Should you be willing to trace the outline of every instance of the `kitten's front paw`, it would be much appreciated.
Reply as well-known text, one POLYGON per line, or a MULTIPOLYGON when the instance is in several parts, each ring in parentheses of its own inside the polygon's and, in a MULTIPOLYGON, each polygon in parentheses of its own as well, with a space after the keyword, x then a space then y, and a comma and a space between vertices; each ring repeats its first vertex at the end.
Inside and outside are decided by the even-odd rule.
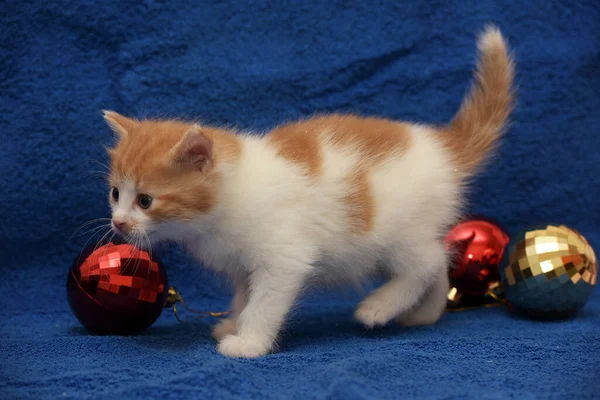
POLYGON ((255 340, 251 340, 235 335, 227 335, 222 339, 218 345, 218 352, 229 357, 244 358, 256 358, 267 354, 270 349, 263 342, 255 340))
POLYGON ((218 341, 219 341, 228 335, 234 335, 237 333, 237 329, 235 320, 231 319, 225 319, 220 322, 213 327, 212 336, 218 341))

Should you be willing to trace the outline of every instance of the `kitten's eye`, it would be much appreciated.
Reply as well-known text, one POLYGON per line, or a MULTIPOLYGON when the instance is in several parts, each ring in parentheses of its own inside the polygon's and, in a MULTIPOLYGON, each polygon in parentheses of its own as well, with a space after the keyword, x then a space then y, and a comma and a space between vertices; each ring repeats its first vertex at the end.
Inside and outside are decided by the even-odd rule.
POLYGON ((144 194, 140 194, 138 197, 138 203, 141 208, 145 209, 149 208, 152 202, 152 198, 148 195, 144 194))
POLYGON ((112 190, 112 199, 116 202, 118 202, 119 198, 119 190, 115 187, 113 187, 112 190))

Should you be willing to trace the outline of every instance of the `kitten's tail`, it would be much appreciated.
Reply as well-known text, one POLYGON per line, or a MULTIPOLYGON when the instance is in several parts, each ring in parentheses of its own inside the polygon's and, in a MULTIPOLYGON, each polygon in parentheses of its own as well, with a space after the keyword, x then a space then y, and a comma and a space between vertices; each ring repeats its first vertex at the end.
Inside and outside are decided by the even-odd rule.
POLYGON ((505 131, 507 120, 513 108, 514 92, 513 88, 514 68, 514 62, 508 53, 506 44, 499 30, 493 26, 488 26, 478 38, 479 57, 474 81, 469 95, 464 99, 460 109, 449 126, 442 130, 441 137, 445 147, 451 152, 456 167, 463 177, 468 177, 476 173, 481 166, 496 148, 500 139, 505 131))

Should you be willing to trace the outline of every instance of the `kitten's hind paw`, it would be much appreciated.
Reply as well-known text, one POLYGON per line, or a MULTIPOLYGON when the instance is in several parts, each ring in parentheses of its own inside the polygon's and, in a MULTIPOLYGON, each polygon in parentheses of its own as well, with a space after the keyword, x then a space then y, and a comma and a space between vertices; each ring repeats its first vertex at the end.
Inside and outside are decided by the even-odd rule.
POLYGON ((359 305, 355 313, 355 318, 367 328, 372 328, 385 325, 394 318, 394 309, 379 301, 375 298, 367 298, 359 305))

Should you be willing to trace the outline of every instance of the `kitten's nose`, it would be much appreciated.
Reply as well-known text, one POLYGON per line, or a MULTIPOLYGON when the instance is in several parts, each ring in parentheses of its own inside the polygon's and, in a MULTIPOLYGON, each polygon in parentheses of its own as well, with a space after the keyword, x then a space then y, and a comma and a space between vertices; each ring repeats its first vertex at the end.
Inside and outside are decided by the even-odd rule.
POLYGON ((112 222, 115 228, 120 232, 124 232, 126 227, 126 223, 124 221, 116 219, 113 219, 112 222))

